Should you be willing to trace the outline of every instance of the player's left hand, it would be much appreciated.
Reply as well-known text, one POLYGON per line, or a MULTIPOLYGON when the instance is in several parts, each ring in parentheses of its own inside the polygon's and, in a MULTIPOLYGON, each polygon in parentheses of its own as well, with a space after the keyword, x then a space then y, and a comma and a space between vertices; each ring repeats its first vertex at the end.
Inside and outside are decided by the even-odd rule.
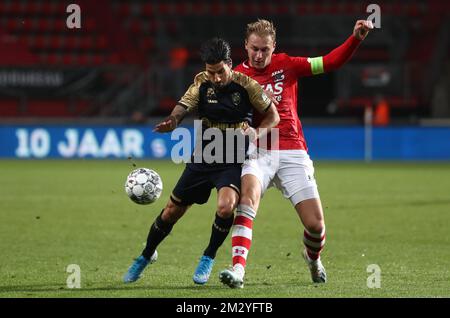
POLYGON ((272 91, 268 90, 264 90, 264 92, 275 105, 279 105, 279 103, 277 99, 276 100, 276 96, 272 91))
POLYGON ((359 40, 364 40, 367 35, 371 29, 372 30, 374 28, 372 22, 369 20, 358 20, 355 25, 353 33, 355 37, 359 40))

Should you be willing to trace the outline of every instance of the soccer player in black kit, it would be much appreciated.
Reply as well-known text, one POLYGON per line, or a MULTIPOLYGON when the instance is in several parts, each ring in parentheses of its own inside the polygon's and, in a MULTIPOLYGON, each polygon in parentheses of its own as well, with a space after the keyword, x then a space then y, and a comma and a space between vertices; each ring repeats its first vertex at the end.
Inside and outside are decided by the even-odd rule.
POLYGON ((217 207, 209 244, 205 250, 195 271, 193 279, 196 284, 205 284, 208 280, 213 266, 216 253, 226 238, 233 223, 235 209, 239 201, 241 170, 242 162, 238 158, 244 158, 249 142, 262 137, 266 134, 267 130, 276 126, 279 121, 278 113, 274 105, 257 82, 249 77, 232 70, 230 45, 223 39, 214 38, 204 43, 200 50, 201 59, 205 64, 205 70, 195 76, 194 82, 179 101, 168 118, 156 126, 154 131, 163 133, 173 131, 185 116, 195 110, 202 123, 202 139, 198 140, 192 156, 174 189, 166 206, 152 224, 147 239, 146 246, 141 254, 129 268, 123 279, 127 283, 137 281, 147 265, 156 261, 158 255, 156 248, 171 231, 173 226, 184 214, 192 204, 203 204, 207 202, 213 187, 217 190, 217 207), (234 143, 226 138, 236 138, 226 133, 230 128, 247 141, 243 147, 236 147, 234 143), (216 149, 215 153, 207 157, 205 149, 210 142, 217 142, 216 138, 221 138, 223 148, 216 149), (251 128, 251 120, 254 109, 265 116, 257 128, 251 128), (219 134, 214 134, 215 138, 203 138, 206 129, 218 130, 219 134), (230 152, 234 160, 230 161, 230 152), (217 155, 222 156, 219 160, 217 155))

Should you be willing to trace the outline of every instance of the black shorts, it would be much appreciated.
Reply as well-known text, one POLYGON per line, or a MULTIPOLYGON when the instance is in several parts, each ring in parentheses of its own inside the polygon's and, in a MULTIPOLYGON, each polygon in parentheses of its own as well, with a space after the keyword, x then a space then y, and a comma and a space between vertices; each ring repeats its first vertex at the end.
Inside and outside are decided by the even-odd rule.
POLYGON ((196 171, 186 166, 172 193, 175 200, 180 200, 179 205, 203 204, 206 203, 210 197, 211 191, 214 187, 218 191, 223 187, 229 187, 235 190, 239 194, 241 183, 241 171, 242 169, 241 165, 233 165, 224 169, 204 171, 196 171))

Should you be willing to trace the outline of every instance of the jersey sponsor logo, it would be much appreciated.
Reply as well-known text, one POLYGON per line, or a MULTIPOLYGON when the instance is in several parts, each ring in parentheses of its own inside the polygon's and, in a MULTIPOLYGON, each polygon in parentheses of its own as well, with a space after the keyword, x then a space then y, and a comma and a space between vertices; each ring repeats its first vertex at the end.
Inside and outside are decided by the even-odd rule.
POLYGON ((240 104, 241 100, 241 96, 239 92, 234 92, 231 96, 232 101, 235 106, 238 106, 240 104))
POLYGON ((218 103, 217 96, 216 98, 215 92, 213 88, 209 87, 207 90, 207 102, 210 103, 218 103))
POLYGON ((283 75, 284 70, 279 70, 274 72, 270 75, 273 77, 273 81, 276 82, 278 82, 284 80, 285 78, 284 73, 283 75))
POLYGON ((273 85, 270 83, 263 85, 262 85, 264 89, 270 91, 276 95, 278 95, 282 93, 283 91, 283 82, 278 82, 273 85))
POLYGON ((263 89, 271 92, 275 95, 275 99, 279 102, 281 102, 282 98, 281 93, 282 95, 283 89, 283 82, 278 82, 273 85, 270 83, 263 85, 262 84, 263 89))

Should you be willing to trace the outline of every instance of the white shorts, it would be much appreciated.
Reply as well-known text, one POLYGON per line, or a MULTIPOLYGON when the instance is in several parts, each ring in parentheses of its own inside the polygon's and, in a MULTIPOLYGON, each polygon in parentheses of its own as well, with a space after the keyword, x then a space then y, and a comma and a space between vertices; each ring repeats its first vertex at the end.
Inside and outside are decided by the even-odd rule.
POLYGON ((283 193, 284 197, 290 200, 293 206, 305 200, 313 198, 319 198, 318 188, 314 176, 314 170, 313 163, 306 151, 302 150, 260 150, 261 152, 256 159, 249 159, 245 161, 243 165, 241 177, 247 174, 251 174, 257 177, 261 185, 261 194, 263 195, 267 189, 274 185, 283 193))

